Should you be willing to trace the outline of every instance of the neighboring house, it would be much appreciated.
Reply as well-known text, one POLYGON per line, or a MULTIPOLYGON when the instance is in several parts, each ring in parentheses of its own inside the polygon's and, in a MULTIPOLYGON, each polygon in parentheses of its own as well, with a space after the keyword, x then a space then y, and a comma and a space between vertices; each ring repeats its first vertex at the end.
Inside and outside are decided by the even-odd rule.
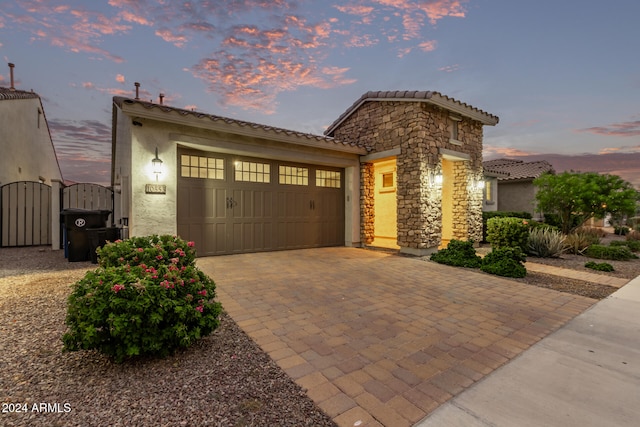
POLYGON ((17 181, 32 181, 44 183, 50 186, 53 180, 62 181, 62 176, 55 152, 41 100, 36 93, 0 87, 0 144, 2 151, 0 158, 0 186, 17 181))
MULTIPOLYGON (((555 173, 552 165, 546 161, 525 162, 521 160, 505 159, 498 159, 483 162, 486 180, 496 185, 497 189, 493 194, 493 204, 485 194, 484 211, 496 210, 501 211, 523 211, 531 213, 533 217, 539 219, 541 215, 536 209, 536 188, 533 184, 533 180, 545 173, 555 173)), ((487 183, 486 188, 496 189, 487 183)))
POLYGON ((452 238, 480 240, 482 231, 482 126, 498 124, 497 117, 438 93, 414 92, 367 92, 328 128, 323 137, 118 96, 113 99, 113 143, 112 184, 120 195, 115 214, 116 222, 122 224, 131 236, 158 233, 177 234, 196 243, 199 255, 208 255, 328 246, 353 246, 370 245, 398 247, 403 253, 424 254, 434 251, 442 242, 452 238))

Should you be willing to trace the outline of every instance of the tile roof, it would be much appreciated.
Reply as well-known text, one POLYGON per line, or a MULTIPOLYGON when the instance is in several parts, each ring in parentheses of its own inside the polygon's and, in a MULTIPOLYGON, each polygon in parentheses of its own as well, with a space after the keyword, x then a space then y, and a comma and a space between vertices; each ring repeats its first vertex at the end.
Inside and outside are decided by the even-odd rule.
POLYGON ((418 102, 428 102, 483 122, 488 125, 494 125, 498 123, 499 118, 482 110, 435 91, 369 91, 364 94, 331 124, 324 133, 328 135, 332 134, 338 126, 359 108, 364 102, 377 101, 395 101, 418 102))
POLYGON ((498 159, 494 160, 483 162, 484 171, 499 174, 498 179, 499 181, 522 180, 533 179, 537 178, 547 171, 553 173, 555 172, 552 165, 546 161, 525 162, 521 160, 507 159, 498 159))
POLYGON ((28 92, 27 91, 17 90, 9 88, 4 87, 0 87, 0 100, 28 99, 35 99, 39 98, 39 95, 32 91, 28 92))
POLYGON ((354 143, 338 140, 333 137, 300 132, 292 130, 240 120, 230 118, 191 110, 177 108, 162 104, 122 97, 114 97, 113 102, 121 108, 126 104, 130 105, 137 104, 149 110, 156 109, 165 113, 169 113, 174 112, 182 116, 190 116, 199 119, 207 118, 213 122, 222 123, 236 127, 240 129, 258 130, 273 135, 289 136, 316 141, 330 143, 344 146, 359 147, 354 143))

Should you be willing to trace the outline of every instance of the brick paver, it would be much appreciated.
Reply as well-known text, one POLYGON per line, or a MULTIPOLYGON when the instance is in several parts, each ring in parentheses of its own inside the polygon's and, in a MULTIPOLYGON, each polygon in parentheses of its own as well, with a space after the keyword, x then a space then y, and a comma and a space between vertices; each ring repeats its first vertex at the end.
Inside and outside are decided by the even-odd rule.
POLYGON ((528 285, 502 278, 381 252, 341 247, 199 258, 198 266, 216 281, 219 300, 230 315, 308 394, 340 426, 411 426, 446 401, 510 360, 593 304, 595 300, 528 285))

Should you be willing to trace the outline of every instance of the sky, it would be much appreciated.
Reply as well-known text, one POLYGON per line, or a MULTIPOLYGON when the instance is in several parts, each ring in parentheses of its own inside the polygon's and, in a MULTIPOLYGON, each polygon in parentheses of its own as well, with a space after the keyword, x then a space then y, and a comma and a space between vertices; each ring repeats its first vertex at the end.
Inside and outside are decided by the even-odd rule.
POLYGON ((434 90, 500 117, 499 125, 484 127, 484 158, 562 159, 561 166, 577 170, 614 171, 640 188, 640 3, 636 0, 355 0, 347 1, 309 0, 0 0, 0 77, 0 86, 10 87, 8 62, 14 63, 15 88, 40 94, 65 181, 110 183, 111 122, 112 96, 135 96, 134 82, 141 83, 140 98, 157 102, 161 92, 167 105, 319 135, 366 91, 434 90))

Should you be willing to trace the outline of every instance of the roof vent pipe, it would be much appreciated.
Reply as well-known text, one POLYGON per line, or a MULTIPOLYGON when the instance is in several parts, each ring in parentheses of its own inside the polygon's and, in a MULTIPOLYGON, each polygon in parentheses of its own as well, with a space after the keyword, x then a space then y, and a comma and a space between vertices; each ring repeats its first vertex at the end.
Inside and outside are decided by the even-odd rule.
POLYGON ((13 70, 15 66, 13 63, 8 63, 8 65, 10 69, 10 90, 15 91, 14 82, 14 74, 13 70))
POLYGON ((139 100, 139 90, 140 84, 139 82, 135 82, 134 84, 135 86, 135 90, 136 94, 135 96, 135 100, 139 100))
POLYGON ((160 93, 159 96, 159 101, 160 105, 163 105, 163 99, 165 95, 162 93, 160 93))

